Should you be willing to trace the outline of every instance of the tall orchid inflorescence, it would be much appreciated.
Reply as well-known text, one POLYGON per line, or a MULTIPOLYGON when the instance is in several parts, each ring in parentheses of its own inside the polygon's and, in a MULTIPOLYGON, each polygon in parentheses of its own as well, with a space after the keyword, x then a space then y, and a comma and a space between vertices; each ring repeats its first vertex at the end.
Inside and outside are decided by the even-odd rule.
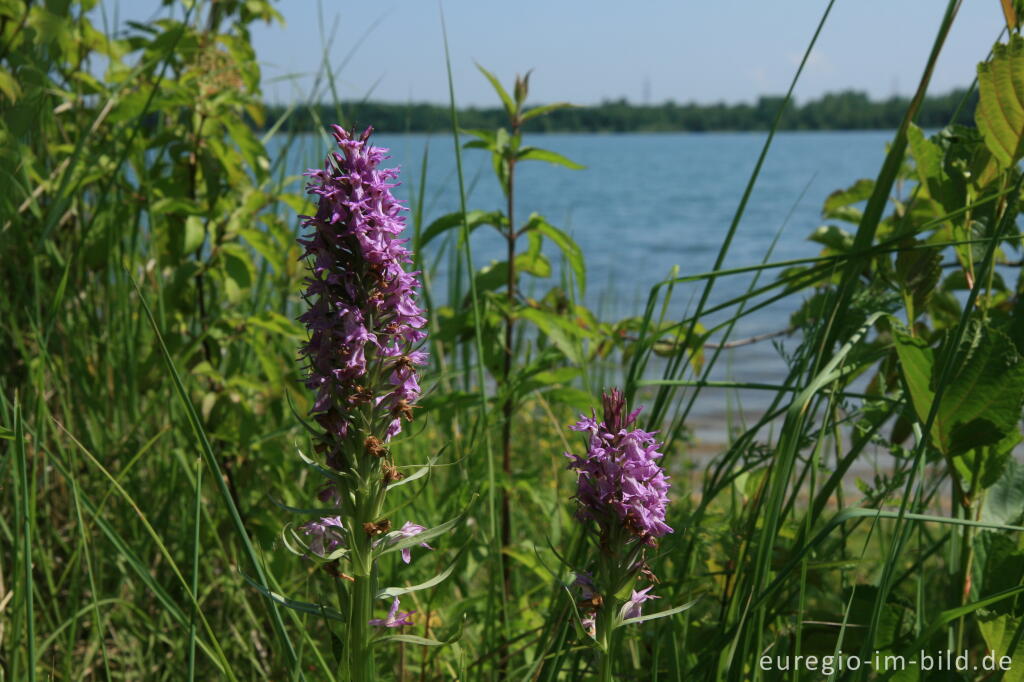
POLYGON ((308 328, 311 338, 301 351, 310 363, 306 385, 317 392, 313 412, 329 437, 322 442, 329 466, 342 470, 357 434, 364 437, 363 445, 372 456, 382 457, 381 443, 400 432, 402 418, 412 420, 411 406, 420 393, 415 366, 425 364, 427 355, 414 347, 425 338, 423 313, 414 300, 418 273, 404 271, 413 258, 398 235, 404 230, 403 208, 390 192, 398 170, 377 168, 388 150, 368 145, 369 128, 356 140, 338 125, 332 128, 340 150, 327 157, 326 167, 305 173, 315 180, 308 185, 308 192, 319 197, 317 214, 302 223, 315 231, 301 240, 311 272, 304 295, 311 308, 299 318, 308 328))
POLYGON ((320 429, 314 450, 323 457, 326 467, 309 462, 328 479, 318 496, 334 513, 305 524, 306 555, 322 564, 326 571, 337 578, 345 596, 343 607, 347 629, 345 679, 372 679, 371 627, 392 628, 409 625, 408 614, 399 611, 398 597, 376 591, 376 560, 385 552, 400 551, 406 564, 413 546, 427 547, 425 528, 409 521, 396 530, 382 514, 385 494, 402 479, 390 453, 389 442, 413 416, 413 407, 421 391, 416 368, 428 358, 418 347, 425 337, 426 320, 416 302, 417 273, 405 271, 412 258, 400 235, 404 228, 403 207, 391 194, 398 170, 379 168, 387 150, 368 144, 371 128, 356 139, 338 125, 331 128, 339 149, 328 155, 324 168, 309 170, 307 191, 318 199, 316 215, 304 217, 303 226, 312 230, 299 240, 310 270, 303 296, 310 308, 298 318, 306 325, 310 338, 300 351, 307 363, 306 386, 316 391, 312 414, 320 429), (389 598, 388 616, 372 619, 373 598, 389 598))
POLYGON ((657 579, 646 564, 645 550, 657 544, 657 539, 674 531, 665 521, 669 481, 658 461, 662 456, 654 434, 632 427, 640 411, 628 412, 622 392, 614 389, 602 396, 604 418, 599 422, 596 415, 582 416, 572 429, 588 434, 587 452, 582 455, 566 453, 570 468, 577 472, 577 518, 594 531, 589 538, 596 544, 596 557, 588 571, 577 572, 575 583, 579 597, 577 604, 582 626, 607 655, 613 631, 619 626, 642 617, 641 604, 657 597, 648 593, 657 579), (634 589, 638 576, 653 584, 641 590, 634 589))

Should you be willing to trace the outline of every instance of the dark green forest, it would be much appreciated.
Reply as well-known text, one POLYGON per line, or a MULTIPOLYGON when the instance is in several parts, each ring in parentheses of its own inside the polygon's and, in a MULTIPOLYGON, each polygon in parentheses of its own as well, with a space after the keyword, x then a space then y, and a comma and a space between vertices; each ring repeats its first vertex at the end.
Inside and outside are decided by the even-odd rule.
MULTIPOLYGON (((783 100, 782 96, 762 96, 754 103, 679 104, 671 101, 653 105, 635 105, 623 99, 592 105, 558 109, 529 121, 523 127, 533 132, 654 132, 753 131, 770 129, 783 100)), ((358 128, 372 123, 378 132, 440 132, 449 130, 451 123, 447 105, 424 103, 394 103, 363 101, 295 107, 285 125, 294 130, 312 130, 319 127, 317 121, 343 121, 348 125, 358 128)), ((910 102, 908 97, 894 96, 882 101, 874 101, 865 92, 843 91, 792 106, 782 115, 779 130, 841 130, 892 129, 897 128, 910 102)), ((977 91, 955 90, 947 94, 927 97, 921 104, 918 121, 923 128, 942 127, 951 122, 969 123, 977 101, 977 91)), ((506 115, 501 107, 483 108, 469 107, 458 112, 460 126, 470 129, 492 129, 501 125, 506 115)), ((266 122, 276 121, 288 108, 282 105, 270 105, 266 122)))

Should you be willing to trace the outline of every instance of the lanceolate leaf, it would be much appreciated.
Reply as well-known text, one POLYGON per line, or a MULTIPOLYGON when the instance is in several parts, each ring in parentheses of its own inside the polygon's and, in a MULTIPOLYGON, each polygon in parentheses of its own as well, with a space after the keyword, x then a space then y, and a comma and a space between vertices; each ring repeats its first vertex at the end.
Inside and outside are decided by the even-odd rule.
MULTIPOLYGON (((443 216, 435 220, 422 232, 417 248, 421 248, 435 238, 449 230, 461 228, 462 222, 462 212, 454 212, 443 216)), ((469 230, 472 231, 483 225, 491 225, 500 228, 506 224, 504 217, 500 212, 470 211, 466 213, 466 222, 469 230)))
POLYGON ((586 269, 584 255, 578 244, 566 233, 550 224, 541 216, 533 213, 523 230, 530 231, 535 231, 551 240, 561 251, 567 263, 572 270, 578 285, 581 297, 586 289, 586 269))
POLYGON ((985 143, 1002 167, 1011 167, 1024 156, 1024 39, 1014 34, 1008 44, 995 45, 990 61, 978 65, 979 100, 976 112, 976 122, 984 137, 985 143))
POLYGON ((420 584, 407 587, 388 587, 381 590, 376 594, 376 598, 380 599, 398 597, 413 592, 430 588, 444 581, 452 572, 457 562, 456 558, 443 572, 420 584))
POLYGON ((572 108, 573 104, 566 102, 558 102, 550 104, 538 106, 522 114, 521 119, 524 122, 533 118, 544 115, 553 111, 566 108, 572 108))
POLYGON ((507 113, 511 117, 514 115, 516 108, 512 98, 501 84, 497 77, 482 66, 477 63, 477 67, 484 76, 485 76, 501 99, 507 113))
POLYGON ((424 646, 443 646, 451 643, 421 637, 413 635, 392 635, 373 640, 372 644, 377 644, 391 642, 400 642, 414 644, 424 646))
POLYGON ((341 613, 324 605, 300 601, 289 599, 277 593, 267 589, 243 573, 242 577, 253 587, 269 599, 281 605, 291 609, 305 613, 322 616, 327 619, 345 622, 346 620, 341 613))
MULTIPOLYGON (((383 548, 376 556, 382 556, 392 552, 399 551, 406 548, 411 548, 448 532, 462 519, 462 514, 446 522, 410 537, 405 537, 391 544, 388 543, 385 536, 385 541, 382 546, 383 548)), ((387 535, 394 536, 398 532, 392 532, 387 535)))
POLYGON ((689 609, 696 603, 696 599, 681 606, 658 612, 639 616, 622 620, 619 624, 621 626, 640 623, 647 621, 671 616, 689 609))
POLYGON ((584 166, 573 161, 560 154, 552 151, 531 147, 524 147, 518 152, 517 156, 518 160, 534 160, 547 162, 556 165, 560 165, 575 170, 585 169, 584 166))

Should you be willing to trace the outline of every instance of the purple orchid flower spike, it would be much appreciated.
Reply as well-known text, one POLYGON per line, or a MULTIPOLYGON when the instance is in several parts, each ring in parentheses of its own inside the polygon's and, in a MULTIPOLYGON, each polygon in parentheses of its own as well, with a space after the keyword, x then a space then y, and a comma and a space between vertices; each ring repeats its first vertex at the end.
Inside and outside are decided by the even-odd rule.
POLYGON ((634 537, 652 546, 656 539, 674 530, 665 523, 665 508, 668 501, 667 493, 670 487, 667 477, 657 461, 663 455, 657 450, 661 447, 652 434, 639 429, 627 430, 637 417, 639 410, 627 413, 623 395, 616 389, 603 396, 604 418, 600 423, 593 417, 582 416, 572 429, 590 434, 587 454, 583 455, 566 454, 570 461, 569 467, 578 473, 576 498, 580 506, 578 512, 579 518, 596 520, 604 533, 614 524, 624 525, 634 537))
POLYGON ((399 611, 400 602, 398 597, 395 597, 389 610, 387 617, 383 619, 369 619, 369 624, 374 626, 394 628, 413 624, 409 617, 416 611, 406 612, 399 611))
MULTIPOLYGON (((403 419, 412 419, 412 406, 421 392, 415 367, 426 364, 427 354, 415 348, 425 337, 426 320, 415 299, 419 273, 404 270, 413 258, 400 235, 405 228, 404 207, 391 193, 399 170, 378 168, 388 150, 368 144, 369 129, 357 138, 338 126, 332 128, 339 150, 328 155, 324 168, 307 171, 307 192, 319 198, 314 216, 304 216, 303 226, 313 230, 299 240, 310 268, 303 297, 311 306, 300 318, 311 336, 300 352, 307 362, 306 386, 316 391, 312 414, 329 435, 344 440, 352 426, 353 410, 367 404, 376 405, 386 426, 377 436, 386 441, 401 431, 403 419)), ((338 469, 344 459, 337 442, 328 444, 327 464, 338 469)))

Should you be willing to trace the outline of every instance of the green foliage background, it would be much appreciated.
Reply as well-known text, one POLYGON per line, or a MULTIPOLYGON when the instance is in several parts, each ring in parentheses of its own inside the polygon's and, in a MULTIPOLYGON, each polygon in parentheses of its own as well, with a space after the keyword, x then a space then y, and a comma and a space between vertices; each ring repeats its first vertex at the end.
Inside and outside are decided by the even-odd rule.
MULTIPOLYGON (((1024 678, 1024 527, 1024 471, 1015 459, 1024 391, 1024 325, 1018 221, 1024 145, 1024 50, 1013 3, 1005 1, 1008 37, 980 60, 979 79, 941 122, 927 118, 925 92, 959 4, 950 1, 916 95, 903 104, 886 160, 875 178, 856 180, 827 199, 812 239, 823 247, 814 259, 722 268, 776 129, 839 123, 855 97, 789 109, 791 93, 744 114, 771 131, 711 272, 669 278, 653 288, 643 312, 609 321, 580 305, 587 279, 582 253, 563 230, 540 215, 513 216, 515 167, 526 160, 574 168, 573 161, 534 145, 529 126, 586 125, 587 109, 525 108, 528 78, 507 91, 492 77, 502 108, 483 117, 449 108, 454 155, 488 153, 508 205, 468 207, 460 174, 461 211, 428 218, 422 203, 431 168, 424 156, 409 225, 420 264, 445 258, 453 275, 443 292, 424 280, 433 362, 411 435, 394 443, 394 460, 414 476, 390 496, 391 516, 442 529, 409 568, 392 554, 381 561, 382 579, 399 587, 445 578, 405 597, 417 624, 373 650, 380 679, 590 679, 599 672, 625 679, 820 679, 759 668, 760 654, 913 653, 923 648, 1008 653, 1015 661, 1005 680, 1024 678), (582 447, 565 425, 612 383, 648 406, 643 426, 659 431, 675 485, 668 521, 676 530, 649 557, 666 617, 624 627, 613 651, 599 652, 579 626, 566 586, 595 547, 575 519, 561 452, 582 447), (779 384, 729 384, 773 393, 771 407, 695 471, 687 419, 741 316, 788 295, 802 300, 787 376, 779 384), (505 262, 476 269, 469 244, 478 229, 498 229, 509 246, 505 262), (702 282, 702 295, 683 320, 666 315, 674 286, 702 282), (710 290, 724 277, 747 277, 747 293, 723 304, 709 305, 710 290), (892 457, 854 490, 844 484, 852 467, 881 453, 892 457), (540 246, 546 239, 564 262, 559 279, 540 246), (706 326, 708 313, 728 309, 728 321, 706 326), (527 277, 538 281, 533 298, 521 295, 527 277)), ((0 1, 0 448, 0 679, 338 679, 345 615, 333 610, 339 578, 286 550, 320 481, 296 451, 311 453, 301 419, 310 406, 296 360, 301 277, 295 215, 312 207, 292 190, 296 172, 265 152, 273 136, 327 122, 317 106, 267 112, 249 34, 252 22, 280 20, 267 0, 186 3, 184 16, 114 31, 92 0, 0 1)), ((376 112, 336 104, 337 116, 360 119, 376 112)))

